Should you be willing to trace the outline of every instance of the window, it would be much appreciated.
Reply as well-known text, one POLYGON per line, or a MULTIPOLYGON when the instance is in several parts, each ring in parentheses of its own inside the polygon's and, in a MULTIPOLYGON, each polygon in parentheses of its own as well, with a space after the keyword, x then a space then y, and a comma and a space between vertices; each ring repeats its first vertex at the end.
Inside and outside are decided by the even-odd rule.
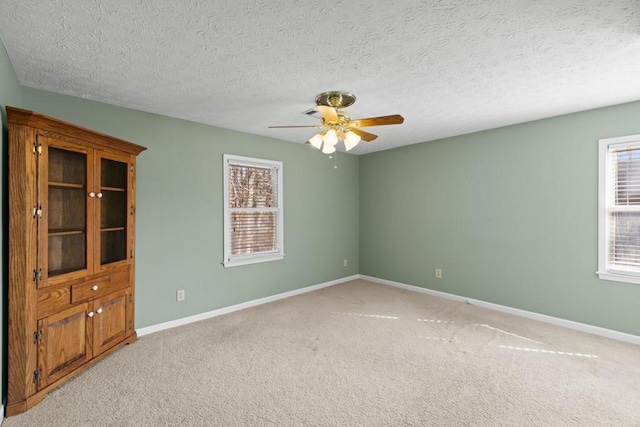
POLYGON ((282 162, 229 155, 223 155, 224 185, 224 266, 226 267, 284 259, 283 247, 282 176, 282 162))
POLYGON ((601 279, 640 283, 640 135, 603 139, 599 141, 599 264, 598 274, 601 279))

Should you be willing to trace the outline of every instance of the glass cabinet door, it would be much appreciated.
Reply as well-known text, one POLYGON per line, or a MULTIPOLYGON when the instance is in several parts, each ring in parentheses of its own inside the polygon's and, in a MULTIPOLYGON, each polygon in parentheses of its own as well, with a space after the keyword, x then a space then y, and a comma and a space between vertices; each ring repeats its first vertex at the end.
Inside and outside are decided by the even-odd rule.
POLYGON ((99 258, 100 266, 128 259, 127 258, 128 218, 128 162, 101 157, 99 161, 99 171, 100 187, 97 195, 99 202, 99 216, 100 226, 99 237, 100 254, 99 258))
POLYGON ((91 244, 88 235, 88 220, 90 213, 87 201, 89 153, 68 149, 55 144, 55 140, 51 140, 44 145, 42 162, 44 170, 40 169, 46 179, 41 180, 41 204, 35 208, 35 214, 41 217, 41 240, 46 243, 46 262, 43 262, 46 276, 40 270, 41 285, 46 285, 49 279, 65 274, 89 269, 89 256, 91 244))

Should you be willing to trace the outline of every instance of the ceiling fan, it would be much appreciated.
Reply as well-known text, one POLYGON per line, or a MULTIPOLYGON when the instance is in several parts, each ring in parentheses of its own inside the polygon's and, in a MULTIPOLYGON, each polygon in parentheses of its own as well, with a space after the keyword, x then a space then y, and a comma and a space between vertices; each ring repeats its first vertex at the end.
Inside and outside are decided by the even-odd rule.
MULTIPOLYGON (((306 142, 326 154, 331 154, 335 152, 338 141, 343 140, 346 151, 352 150, 361 140, 370 142, 376 139, 377 135, 363 131, 359 127, 364 127, 385 125, 402 124, 405 119, 399 114, 365 118, 352 120, 342 109, 352 105, 356 99, 355 95, 344 91, 328 91, 317 95, 315 99, 316 107, 321 116, 321 125, 287 126, 272 126, 268 128, 314 128, 325 129, 306 142)), ((316 111, 310 110, 311 114, 316 111)))

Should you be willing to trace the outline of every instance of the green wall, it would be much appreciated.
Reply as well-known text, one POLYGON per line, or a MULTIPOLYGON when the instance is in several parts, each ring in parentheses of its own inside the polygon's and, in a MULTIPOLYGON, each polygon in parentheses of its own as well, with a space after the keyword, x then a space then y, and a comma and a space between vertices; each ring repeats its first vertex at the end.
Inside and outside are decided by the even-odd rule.
POLYGON ((0 329, 0 340, 2 351, 0 355, 0 381, 1 387, 0 402, 4 404, 5 388, 3 379, 5 374, 4 357, 6 349, 5 337, 6 321, 5 317, 7 298, 7 255, 8 245, 7 241, 8 227, 7 173, 8 155, 7 145, 8 135, 7 120, 5 106, 22 106, 22 89, 17 78, 2 41, 0 41, 0 111, 1 121, 0 144, 2 156, 0 179, 0 187, 2 191, 2 227, 0 227, 0 235, 2 243, 0 250, 0 276, 2 280, 2 304, 0 304, 0 317, 2 325, 0 329))
MULTIPOLYGON (((597 263, 597 139, 640 133, 640 103, 629 103, 360 156, 339 155, 339 169, 334 171, 332 161, 309 147, 128 109, 20 86, 3 48, 0 52, 0 104, 21 106, 147 146, 138 162, 136 328, 140 328, 359 273, 640 335, 640 286, 600 280, 595 275, 597 263), (285 261, 224 269, 222 265, 222 157, 223 152, 284 161, 285 193, 285 261), (186 302, 175 302, 175 290, 186 289, 186 302), (434 268, 443 268, 444 279, 433 278, 434 268), (344 258, 350 259, 347 269, 341 265, 344 258)), ((3 112, 3 148, 6 153, 6 117, 3 112)))
POLYGON ((360 157, 360 274, 436 290, 629 333, 640 335, 640 285, 600 280, 595 275, 597 267, 597 139, 640 133, 640 101, 532 122, 365 155, 360 157), (443 279, 434 279, 434 268, 443 269, 443 279))
POLYGON ((136 329, 256 299, 357 274, 359 270, 358 201, 359 182, 358 157, 339 154, 337 171, 327 156, 308 146, 218 128, 24 87, 23 92, 23 107, 149 147, 138 158, 137 174, 136 261, 136 329), (223 252, 222 157, 224 153, 283 161, 284 181, 284 234, 286 259, 279 261, 229 268, 222 267, 223 252), (186 301, 176 302, 177 289, 186 289, 186 301), (348 268, 343 267, 343 258, 350 260, 348 268))

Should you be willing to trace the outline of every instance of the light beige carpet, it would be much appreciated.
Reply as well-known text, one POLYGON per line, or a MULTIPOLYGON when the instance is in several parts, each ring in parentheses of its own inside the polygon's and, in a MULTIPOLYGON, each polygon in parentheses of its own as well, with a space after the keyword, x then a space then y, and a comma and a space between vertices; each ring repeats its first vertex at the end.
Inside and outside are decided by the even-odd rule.
POLYGON ((526 426, 640 426, 640 347, 455 302, 358 280, 307 294, 147 336, 111 356, 48 395, 42 403, 24 414, 6 419, 3 427, 34 426, 526 426))

